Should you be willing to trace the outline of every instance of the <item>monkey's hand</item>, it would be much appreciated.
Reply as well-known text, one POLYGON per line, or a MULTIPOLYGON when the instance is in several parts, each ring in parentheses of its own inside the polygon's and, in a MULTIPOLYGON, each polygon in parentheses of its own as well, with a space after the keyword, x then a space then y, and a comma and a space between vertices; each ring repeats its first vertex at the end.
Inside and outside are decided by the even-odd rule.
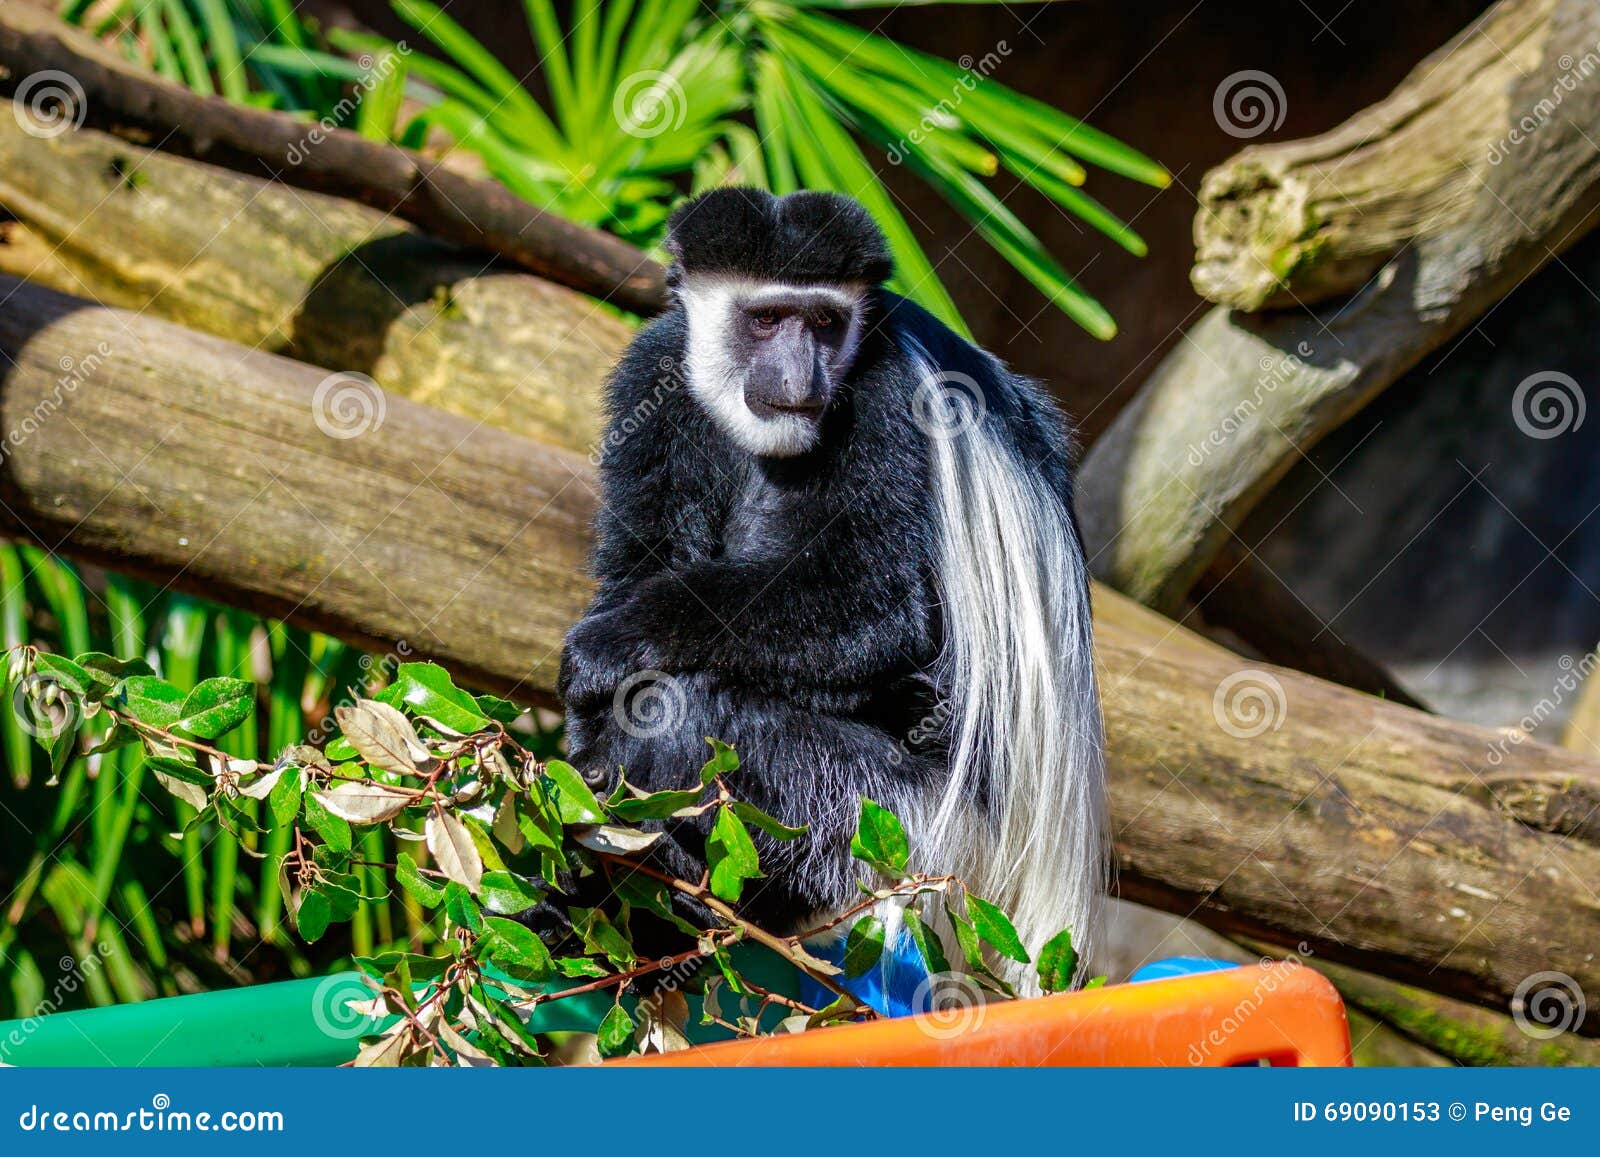
POLYGON ((655 653, 644 641, 636 618, 625 605, 588 613, 569 633, 563 650, 558 688, 563 700, 570 706, 581 708, 590 707, 611 699, 624 681, 638 671, 653 669, 648 659, 655 653))

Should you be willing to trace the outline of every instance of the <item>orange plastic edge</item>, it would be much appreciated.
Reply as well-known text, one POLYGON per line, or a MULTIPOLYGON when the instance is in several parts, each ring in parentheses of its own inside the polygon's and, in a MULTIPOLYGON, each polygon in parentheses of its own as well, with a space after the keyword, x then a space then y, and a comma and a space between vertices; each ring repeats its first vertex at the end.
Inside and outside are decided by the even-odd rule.
POLYGON ((723 1042, 664 1054, 620 1059, 610 1064, 673 1066, 1029 1066, 1220 1066, 1256 1062, 1296 1066, 1347 1066, 1351 1063, 1349 1031, 1341 998, 1328 980, 1296 959, 1183 977, 986 1005, 937 1015, 888 1019, 786 1035, 723 1042))

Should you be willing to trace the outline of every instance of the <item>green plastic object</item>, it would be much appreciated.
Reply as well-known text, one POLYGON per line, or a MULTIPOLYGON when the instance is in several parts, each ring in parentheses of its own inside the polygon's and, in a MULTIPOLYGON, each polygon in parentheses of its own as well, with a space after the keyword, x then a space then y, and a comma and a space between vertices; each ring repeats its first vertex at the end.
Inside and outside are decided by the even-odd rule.
MULTIPOLYGON (((366 1016, 349 1008, 350 1001, 368 1001, 374 996, 360 972, 350 971, 319 978, 283 982, 0 1022, 0 1064, 21 1067, 124 1067, 335 1066, 355 1058, 362 1037, 379 1031, 394 1018, 366 1016)), ((537 1006, 528 1023, 533 1032, 593 1032, 613 1003, 611 993, 597 991, 537 1006)), ((739 945, 741 970, 764 987, 793 996, 797 992, 796 973, 786 962, 756 945, 739 945)), ((699 1026, 700 1002, 690 996, 690 1038, 699 1043, 727 1036, 725 1029, 699 1026)), ((554 991, 577 984, 548 985, 554 991)))

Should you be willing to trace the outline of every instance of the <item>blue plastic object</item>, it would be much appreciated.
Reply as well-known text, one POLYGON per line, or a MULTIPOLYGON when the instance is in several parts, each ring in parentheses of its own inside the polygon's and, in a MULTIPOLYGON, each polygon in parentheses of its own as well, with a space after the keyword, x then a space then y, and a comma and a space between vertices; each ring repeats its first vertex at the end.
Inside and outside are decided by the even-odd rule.
POLYGON ((1129 984, 1225 970, 1241 966, 1234 962, 1204 957, 1181 956, 1150 962, 1135 970, 1128 978, 1129 984))

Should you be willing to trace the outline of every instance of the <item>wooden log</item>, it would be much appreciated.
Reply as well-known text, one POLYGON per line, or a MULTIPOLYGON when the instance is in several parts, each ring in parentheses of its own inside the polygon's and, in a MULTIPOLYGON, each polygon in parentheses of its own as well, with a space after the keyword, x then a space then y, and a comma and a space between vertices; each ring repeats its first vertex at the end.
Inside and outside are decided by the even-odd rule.
MULTIPOLYGON (((1310 447, 1595 225, 1600 197, 1600 81, 1566 92, 1559 113, 1508 144, 1505 163, 1487 167, 1462 188, 1471 194, 1469 208, 1437 220, 1375 274, 1352 300, 1317 311, 1248 315, 1217 307, 1184 336, 1086 456, 1080 478, 1078 507, 1099 578, 1170 615, 1260 498, 1310 447)), ((1514 58, 1526 72, 1513 85, 1513 108, 1524 108, 1559 85, 1570 63, 1588 60, 1600 71, 1600 7, 1585 0, 1551 2, 1542 33, 1519 40, 1514 58)))
MULTIPOLYGON (((550 702, 562 636, 591 589, 582 569, 595 500, 592 468, 581 457, 397 398, 354 436, 331 437, 319 424, 318 369, 0 277, 1 528, 59 550, 316 627, 380 650, 404 642, 407 655, 433 657, 484 688, 550 702)), ((1591 882, 1600 877, 1600 850, 1579 824, 1543 831, 1501 803, 1490 774, 1600 791, 1600 766, 1573 753, 1532 743, 1513 744, 1491 763, 1497 732, 1438 719, 1278 668, 1257 668, 1101 587, 1096 592, 1098 657, 1108 730, 1115 843, 1122 894, 1244 936, 1313 947, 1317 955, 1501 1008, 1530 973, 1559 969, 1588 991, 1600 991, 1600 909, 1591 882), (1252 715, 1238 695, 1259 689, 1267 713, 1252 715)), ((1600 1008, 1580 1027, 1600 1034, 1600 1008)))
POLYGON ((1244 310, 1306 305, 1353 292, 1415 239, 1473 220, 1500 185, 1496 168, 1521 165, 1537 154, 1519 147, 1514 138, 1545 132, 1581 139, 1588 125, 1568 102, 1600 67, 1600 54, 1591 23, 1580 18, 1587 3, 1560 4, 1553 0, 1501 0, 1453 40, 1423 60, 1385 100, 1316 138, 1251 146, 1204 175, 1193 229, 1197 253, 1191 277, 1195 290, 1208 300, 1244 310))
MULTIPOLYGON (((458 173, 414 152, 367 139, 345 129, 316 127, 285 113, 234 104, 220 97, 203 97, 134 66, 81 31, 25 6, 0 8, 0 96, 11 96, 40 73, 64 73, 77 88, 63 114, 139 145, 149 145, 243 173, 358 202, 410 222, 449 242, 489 250, 547 279, 581 290, 625 309, 648 314, 660 311, 666 300, 664 270, 632 246, 608 234, 576 224, 521 200, 497 182, 458 173)), ((56 92, 70 91, 70 85, 56 84, 56 92)))
POLYGON ((122 307, 333 370, 369 374, 385 390, 587 454, 600 432, 600 383, 631 334, 623 320, 585 296, 532 275, 489 266, 483 256, 418 234, 404 223, 363 206, 134 147, 111 135, 87 129, 48 139, 26 133, 14 117, 0 117, 0 208, 17 220, 0 237, 0 270, 105 304, 122 307))

